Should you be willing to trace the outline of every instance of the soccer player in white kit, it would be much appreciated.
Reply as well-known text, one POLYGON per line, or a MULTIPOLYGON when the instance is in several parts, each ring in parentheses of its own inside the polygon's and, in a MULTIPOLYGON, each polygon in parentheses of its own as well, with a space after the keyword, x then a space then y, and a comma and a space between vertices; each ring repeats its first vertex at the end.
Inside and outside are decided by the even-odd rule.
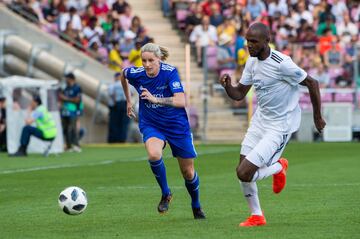
POLYGON ((288 161, 280 157, 293 132, 298 130, 301 119, 301 110, 298 103, 299 99, 299 84, 308 87, 313 108, 313 116, 315 125, 318 131, 322 131, 326 124, 321 114, 321 103, 318 83, 303 70, 296 65, 289 57, 269 47, 270 37, 270 29, 262 23, 254 23, 249 28, 246 34, 247 45, 251 57, 247 60, 245 68, 240 80, 235 86, 231 82, 231 77, 227 74, 221 76, 220 82, 232 100, 242 100, 246 95, 251 87, 254 86, 258 104, 257 110, 252 117, 248 130, 241 146, 240 161, 236 171, 252 215, 238 226, 258 226, 266 224, 266 220, 260 206, 256 181, 266 178, 273 175, 273 193, 280 193, 286 184, 286 172, 288 165, 288 161))

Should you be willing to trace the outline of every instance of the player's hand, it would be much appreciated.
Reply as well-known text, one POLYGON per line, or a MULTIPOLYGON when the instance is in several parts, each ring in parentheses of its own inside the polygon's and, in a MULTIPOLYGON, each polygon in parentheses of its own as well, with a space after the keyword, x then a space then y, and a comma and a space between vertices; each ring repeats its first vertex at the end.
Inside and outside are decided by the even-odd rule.
POLYGON ((157 98, 152 95, 146 88, 142 88, 142 92, 140 96, 142 100, 143 99, 150 101, 148 102, 155 103, 156 105, 157 101, 157 98))
POLYGON ((134 118, 135 120, 136 116, 133 106, 131 102, 127 102, 127 116, 130 118, 134 118))
POLYGON ((231 85, 231 78, 229 74, 225 74, 221 76, 219 82, 220 80, 220 83, 224 88, 231 85))
POLYGON ((316 128, 317 129, 320 134, 324 128, 325 128, 326 124, 325 120, 320 116, 314 116, 314 121, 316 128))

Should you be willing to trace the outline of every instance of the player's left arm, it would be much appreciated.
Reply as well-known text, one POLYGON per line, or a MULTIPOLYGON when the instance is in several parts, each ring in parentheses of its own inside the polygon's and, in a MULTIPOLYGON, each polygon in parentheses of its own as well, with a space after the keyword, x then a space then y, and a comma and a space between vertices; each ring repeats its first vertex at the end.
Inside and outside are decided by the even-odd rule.
POLYGON ((166 97, 162 98, 153 96, 146 88, 143 88, 142 91, 141 95, 141 99, 145 99, 151 102, 151 103, 169 106, 180 108, 185 108, 186 104, 185 95, 183 92, 175 93, 174 93, 173 97, 166 97))
POLYGON ((320 133, 324 128, 326 124, 325 120, 322 118, 321 109, 321 102, 320 97, 319 82, 314 79, 311 76, 307 75, 306 77, 300 84, 307 87, 309 92, 313 108, 313 112, 314 122, 317 129, 320 133))

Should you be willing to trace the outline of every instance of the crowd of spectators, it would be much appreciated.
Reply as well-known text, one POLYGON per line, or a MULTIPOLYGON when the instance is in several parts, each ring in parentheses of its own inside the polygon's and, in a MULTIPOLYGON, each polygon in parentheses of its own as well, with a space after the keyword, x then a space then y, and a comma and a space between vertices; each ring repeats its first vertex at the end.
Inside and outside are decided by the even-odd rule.
POLYGON ((118 73, 125 67, 131 65, 140 65, 138 55, 139 47, 154 40, 148 34, 139 16, 134 15, 131 7, 127 1, 123 0, 7 0, 8 6, 12 9, 38 25, 40 28, 49 33, 58 36, 69 44, 77 48, 118 73))
POLYGON ((323 88, 355 88, 354 69, 354 62, 359 56, 355 49, 359 44, 360 8, 358 1, 344 0, 206 0, 200 1, 182 0, 173 5, 178 27, 182 29, 187 39, 196 48, 198 65, 202 66, 202 48, 208 46, 207 60, 211 55, 212 49, 215 49, 217 61, 208 60, 209 68, 215 67, 218 73, 224 70, 232 70, 236 74, 240 75, 242 70, 249 55, 246 48, 245 32, 251 23, 258 21, 268 25, 272 33, 271 47, 291 56, 298 65, 315 77, 323 88))

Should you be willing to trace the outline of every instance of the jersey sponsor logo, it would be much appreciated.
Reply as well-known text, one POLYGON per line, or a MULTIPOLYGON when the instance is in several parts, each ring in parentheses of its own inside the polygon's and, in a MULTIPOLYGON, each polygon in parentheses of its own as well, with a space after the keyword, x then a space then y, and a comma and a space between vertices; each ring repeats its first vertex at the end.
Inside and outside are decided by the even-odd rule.
POLYGON ((168 88, 168 86, 166 85, 158 87, 155 89, 159 90, 163 90, 168 88))
MULTIPOLYGON (((151 108, 154 109, 164 107, 164 105, 159 104, 155 104, 148 101, 144 101, 146 102, 144 103, 147 108, 151 108)), ((157 98, 164 98, 164 95, 162 94, 154 94, 153 96, 157 98)))
POLYGON ((177 81, 176 81, 172 83, 173 89, 181 89, 181 83, 177 81))

